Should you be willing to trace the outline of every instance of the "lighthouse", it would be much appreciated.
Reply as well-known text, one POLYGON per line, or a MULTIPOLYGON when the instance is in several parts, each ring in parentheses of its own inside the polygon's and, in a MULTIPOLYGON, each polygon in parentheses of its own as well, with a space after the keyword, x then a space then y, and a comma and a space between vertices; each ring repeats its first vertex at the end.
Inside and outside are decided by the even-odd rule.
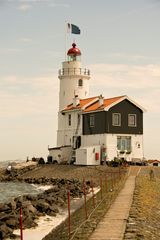
POLYGON ((142 163, 144 159, 143 148, 143 115, 145 109, 126 95, 116 96, 109 98, 104 98, 101 93, 97 96, 89 97, 90 69, 82 68, 81 63, 81 52, 74 42, 67 53, 67 60, 62 63, 62 68, 58 71, 59 85, 59 102, 58 119, 57 142, 57 146, 52 148, 48 148, 49 151, 48 162, 64 163, 63 162, 73 163, 77 165, 99 165, 105 162, 107 163, 116 160, 138 163, 142 163))
POLYGON ((71 48, 68 50, 67 55, 67 61, 63 62, 62 65, 62 69, 59 70, 59 75, 58 77, 60 81, 59 102, 59 109, 60 111, 64 109, 68 104, 72 103, 73 98, 77 95, 79 99, 87 98, 89 94, 89 86, 90 72, 88 69, 84 68, 81 67, 81 53, 80 49, 77 48, 75 43, 73 43, 71 48))
POLYGON ((68 105, 73 103, 75 107, 80 103, 80 99, 83 99, 88 97, 89 93, 89 88, 90 70, 85 68, 81 68, 81 52, 79 48, 78 49, 75 43, 73 43, 71 48, 68 50, 67 55, 67 61, 63 62, 62 63, 62 67, 59 71, 59 75, 58 77, 60 81, 59 102, 58 124, 57 139, 57 146, 64 146, 73 145, 73 137, 75 134, 77 126, 77 119, 81 117, 80 116, 76 116, 76 114, 68 114, 67 118, 62 112, 68 105))

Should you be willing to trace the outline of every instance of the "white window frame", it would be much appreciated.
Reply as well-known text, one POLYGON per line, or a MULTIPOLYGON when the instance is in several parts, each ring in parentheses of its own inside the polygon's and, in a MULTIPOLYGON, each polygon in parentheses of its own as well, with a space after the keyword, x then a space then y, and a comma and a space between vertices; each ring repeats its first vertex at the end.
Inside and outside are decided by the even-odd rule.
POLYGON ((112 113, 112 126, 121 126, 121 114, 119 113, 112 113), (115 115, 117 117, 118 115, 118 121, 116 124, 115 115))
POLYGON ((137 125, 137 115, 135 114, 128 114, 128 126, 131 127, 136 127, 137 125), (134 120, 130 118, 133 117, 134 117, 134 120))
POLYGON ((72 122, 72 119, 71 121, 72 117, 71 114, 68 114, 68 126, 71 126, 72 122))
POLYGON ((130 136, 117 136, 117 150, 121 151, 125 151, 130 152, 132 151, 132 137, 130 136))
POLYGON ((89 123, 90 127, 94 127, 95 125, 95 115, 90 115, 89 118, 89 123))

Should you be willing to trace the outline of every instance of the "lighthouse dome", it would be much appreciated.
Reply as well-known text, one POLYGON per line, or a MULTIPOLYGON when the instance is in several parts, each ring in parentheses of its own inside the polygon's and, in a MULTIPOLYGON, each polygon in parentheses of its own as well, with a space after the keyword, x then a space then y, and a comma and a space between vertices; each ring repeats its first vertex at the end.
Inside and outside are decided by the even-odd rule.
POLYGON ((73 57, 77 56, 80 56, 81 55, 81 51, 77 48, 75 43, 73 43, 72 46, 73 47, 69 49, 67 55, 70 56, 75 56, 73 57))

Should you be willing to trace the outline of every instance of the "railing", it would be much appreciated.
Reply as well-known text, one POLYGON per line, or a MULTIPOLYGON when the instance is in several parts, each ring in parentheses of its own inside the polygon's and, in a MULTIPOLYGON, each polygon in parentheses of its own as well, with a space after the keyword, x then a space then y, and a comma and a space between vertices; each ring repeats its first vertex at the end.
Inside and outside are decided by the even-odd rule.
POLYGON ((58 76, 69 75, 83 75, 90 76, 90 70, 89 70, 85 68, 86 69, 78 68, 62 68, 64 69, 60 69, 58 73, 60 75, 58 76))
POLYGON ((66 187, 66 197, 68 209, 68 218, 64 221, 55 229, 50 232, 49 235, 44 238, 44 240, 49 239, 54 239, 58 240, 62 239, 65 240, 88 239, 90 234, 102 218, 109 208, 120 191, 123 186, 127 176, 128 169, 120 166, 117 170, 111 169, 105 172, 104 170, 100 171, 103 173, 95 176, 88 176, 87 179, 83 178, 81 187, 80 187, 82 195, 82 201, 78 208, 75 211, 75 206, 73 205, 73 201, 70 201, 73 196, 73 187, 69 183, 66 187))

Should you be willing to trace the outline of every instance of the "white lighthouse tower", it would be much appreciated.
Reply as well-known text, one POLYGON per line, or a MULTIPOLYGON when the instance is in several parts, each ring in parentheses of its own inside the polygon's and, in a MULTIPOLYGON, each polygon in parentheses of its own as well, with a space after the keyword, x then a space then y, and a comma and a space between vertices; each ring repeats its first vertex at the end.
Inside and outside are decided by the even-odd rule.
POLYGON ((75 43, 73 43, 71 49, 69 49, 67 54, 68 60, 62 63, 62 69, 59 70, 60 87, 59 98, 59 109, 60 111, 64 109, 68 104, 72 103, 74 96, 77 95, 80 99, 87 98, 89 93, 89 84, 90 74, 89 70, 81 68, 81 51, 77 48, 75 43))
POLYGON ((67 54, 68 60, 62 63, 62 69, 59 70, 60 87, 59 96, 59 106, 58 121, 57 142, 57 146, 65 146, 70 145, 70 147, 73 143, 73 137, 77 122, 77 116, 74 115, 76 114, 70 114, 67 116, 62 115, 61 111, 65 108, 68 106, 66 105, 72 104, 76 105, 78 104, 80 99, 83 99, 88 97, 89 93, 89 86, 90 72, 88 69, 84 68, 81 67, 81 51, 77 48, 75 43, 73 43, 71 48, 69 49, 67 54))

